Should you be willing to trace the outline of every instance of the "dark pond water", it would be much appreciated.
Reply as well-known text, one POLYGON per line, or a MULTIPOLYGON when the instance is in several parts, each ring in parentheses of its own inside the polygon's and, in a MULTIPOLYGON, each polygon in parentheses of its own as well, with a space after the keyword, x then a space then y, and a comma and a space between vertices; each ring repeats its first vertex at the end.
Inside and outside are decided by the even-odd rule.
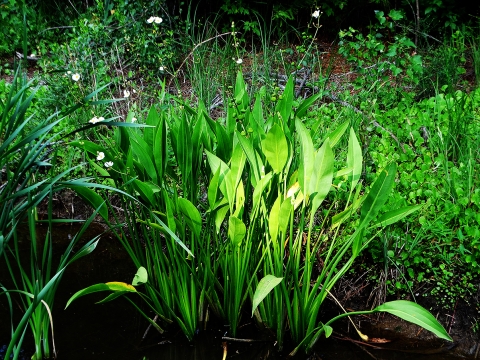
MULTIPOLYGON (((193 343, 188 343, 185 338, 177 329, 173 328, 164 337, 151 328, 145 340, 141 341, 148 324, 138 314, 132 306, 121 298, 99 306, 93 303, 103 298, 101 294, 95 294, 78 299, 67 310, 63 310, 69 297, 78 290, 96 283, 112 281, 123 281, 130 282, 136 270, 132 263, 119 244, 112 238, 104 236, 96 250, 91 254, 70 265, 63 277, 57 293, 53 313, 56 348, 59 360, 111 359, 126 360, 158 359, 167 360, 199 360, 224 359, 224 343, 222 339, 226 330, 221 324, 209 324, 206 331, 201 331, 193 343)), ((340 340, 340 336, 320 341, 315 352, 309 359, 336 360, 399 359, 403 360, 412 359, 456 359, 448 353, 433 353, 443 344, 426 344, 398 339, 384 346, 385 348, 402 349, 406 351, 381 350, 345 340, 340 340)), ((249 343, 227 342, 227 359, 237 360, 256 359, 286 359, 285 355, 280 354, 276 351, 274 338, 249 343)), ((9 314, 4 297, 0 297, 0 345, 7 343, 10 336, 9 329, 9 314)), ((65 225, 57 228, 55 234, 56 248, 62 248, 64 242, 76 233, 77 226, 65 225)), ((265 334, 260 334, 253 324, 245 324, 240 331, 239 338, 259 340, 265 338, 265 334)), ((0 280, 8 283, 8 276, 3 259, 0 259, 0 280)), ((27 338, 24 344, 25 353, 30 354, 34 352, 31 338, 27 338)), ((92 226, 89 233, 84 238, 89 239, 102 230, 99 226, 92 226)), ((338 324, 334 330, 344 331, 342 324, 338 324)), ((393 335, 380 334, 376 337, 393 335)), ((354 334, 350 334, 353 339, 357 339, 354 334)), ((299 359, 308 358, 300 355, 299 359)))

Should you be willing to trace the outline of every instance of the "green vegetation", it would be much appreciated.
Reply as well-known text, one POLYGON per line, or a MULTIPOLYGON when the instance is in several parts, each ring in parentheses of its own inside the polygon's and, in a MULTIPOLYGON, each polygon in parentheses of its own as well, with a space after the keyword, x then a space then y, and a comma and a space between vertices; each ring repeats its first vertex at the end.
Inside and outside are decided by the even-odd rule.
POLYGON ((232 337, 248 316, 275 333, 279 350, 290 337, 297 348, 285 350, 310 352, 321 335, 330 336, 332 322, 345 316, 387 311, 426 328, 446 340, 451 337, 423 307, 406 301, 428 297, 428 306, 452 309, 460 298, 469 302, 477 288, 480 271, 480 180, 477 174, 479 164, 480 76, 479 25, 445 1, 425 1, 422 17, 385 2, 379 5, 361 30, 351 25, 339 30, 334 51, 319 41, 323 19, 342 18, 342 6, 351 6, 351 2, 326 2, 323 8, 276 4, 271 15, 263 9, 225 0, 208 17, 193 5, 173 7, 162 1, 97 1, 91 7, 74 0, 63 14, 54 4, 24 1, 0 1, 1 32, 0 47, 0 74, 10 77, 16 68, 13 81, 0 80, 0 261, 6 262, 14 288, 0 284, 0 295, 6 296, 13 317, 12 295, 22 294, 23 317, 18 325, 11 321, 12 337, 6 355, 17 357, 29 325, 36 345, 35 358, 50 357, 55 348, 49 335, 55 292, 66 265, 94 250, 99 238, 88 241, 72 253, 84 230, 74 237, 59 260, 54 257, 51 231, 44 240, 36 237, 37 206, 47 204, 47 227, 64 220, 52 218, 52 194, 70 188, 94 209, 85 226, 98 217, 109 227, 138 270, 132 284, 113 282, 94 285, 78 292, 68 301, 95 291, 112 291, 102 302, 125 296, 160 333, 175 323, 190 341, 212 314, 227 324, 232 337), (370 268, 369 280, 377 285, 375 310, 344 313, 329 321, 319 318, 321 306, 343 276, 359 277, 370 268), (17 228, 28 223, 30 258, 22 259, 17 228), (27 81, 24 69, 35 62, 36 78, 27 81), (158 324, 137 303, 138 298, 159 317, 158 324), (14 50, 30 59, 9 63, 14 50), (362 268, 354 260, 362 257, 362 268))

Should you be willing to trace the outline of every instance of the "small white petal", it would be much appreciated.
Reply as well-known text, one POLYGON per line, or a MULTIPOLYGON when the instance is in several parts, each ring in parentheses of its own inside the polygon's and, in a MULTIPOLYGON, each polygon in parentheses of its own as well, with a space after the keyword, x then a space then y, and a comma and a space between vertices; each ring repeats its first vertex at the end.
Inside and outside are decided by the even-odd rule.
POLYGON ((137 118, 133 117, 131 120, 132 124, 133 123, 137 121, 137 118))
POLYGON ((166 69, 162 66, 160 66, 159 69, 160 71, 164 71, 166 69))
POLYGON ((130 95, 130 91, 126 90, 123 91, 124 97, 124 98, 128 98, 130 95))
POLYGON ((89 123, 95 124, 96 123, 100 120, 95 116, 94 118, 93 116, 93 118, 89 120, 89 123))
POLYGON ((72 75, 72 80, 74 81, 78 81, 80 79, 80 75, 77 73, 76 73, 72 75))
POLYGON ((157 24, 161 24, 159 23, 163 22, 163 19, 159 17, 155 17, 154 20, 154 22, 157 24))
POLYGON ((320 12, 321 11, 317 10, 312 14, 312 17, 317 18, 320 16, 320 12))
POLYGON ((105 120, 104 117, 98 117, 97 121, 99 122, 105 120))
POLYGON ((105 154, 102 152, 97 152, 97 160, 100 161, 104 159, 105 158, 105 154))
POLYGON ((147 21, 147 23, 153 23, 153 22, 155 19, 155 17, 151 16, 153 17, 150 17, 147 21))
POLYGON ((104 165, 106 168, 112 167, 113 166, 113 162, 111 161, 107 162, 105 162, 104 165))
POLYGON ((242 64, 243 62, 244 61, 240 58, 239 57, 236 61, 237 64, 242 64))

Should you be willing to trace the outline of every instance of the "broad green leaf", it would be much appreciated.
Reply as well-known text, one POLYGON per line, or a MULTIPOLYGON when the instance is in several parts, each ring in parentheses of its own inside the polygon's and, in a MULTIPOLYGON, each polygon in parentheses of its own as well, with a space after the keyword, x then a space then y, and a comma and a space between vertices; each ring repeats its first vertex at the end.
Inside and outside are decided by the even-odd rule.
POLYGON ((80 258, 89 254, 95 250, 96 246, 97 246, 100 239, 100 235, 98 235, 98 236, 91 240, 86 244, 77 252, 75 254, 69 261, 68 264, 69 264, 75 261, 80 258))
POLYGON ((352 192, 359 180, 362 172, 362 160, 363 162, 362 154, 362 150, 360 146, 354 131, 353 128, 350 128, 350 134, 348 146, 347 159, 347 168, 352 168, 352 173, 349 174, 349 180, 351 183, 351 190, 352 192))
POLYGON ((300 186, 305 197, 307 198, 310 196, 309 189, 312 174, 314 165, 315 156, 313 144, 310 134, 300 120, 296 119, 296 128, 300 138, 301 151, 300 152, 301 156, 299 160, 300 161, 298 173, 298 177, 300 186))
POLYGON ((144 267, 140 267, 137 271, 132 281, 132 285, 135 286, 141 285, 147 283, 148 279, 148 275, 147 271, 144 267))
POLYGON ((269 184, 271 180, 273 175, 272 172, 269 172, 257 182, 253 195, 253 205, 251 213, 252 216, 254 216, 256 210, 260 203, 260 200, 263 193, 265 189, 269 184))
POLYGON ((159 120, 159 116, 155 108, 155 106, 152 106, 149 111, 146 121, 147 125, 151 126, 144 129, 144 133, 143 134, 145 142, 147 143, 150 148, 154 148, 154 135, 157 129, 155 128, 158 126, 159 120))
POLYGON ((179 209, 183 214, 185 218, 186 223, 199 239, 202 227, 202 221, 201 216, 198 210, 189 200, 182 198, 178 198, 177 201, 179 209))
MULTIPOLYGON (((277 238, 279 230, 279 216, 281 204, 282 197, 281 193, 277 198, 272 207, 269 214, 268 223, 269 232, 271 239, 274 243, 277 241, 277 238)), ((287 199, 288 202, 291 199, 287 199)))
POLYGON ((289 127, 289 123, 290 115, 292 111, 293 100, 294 96, 294 83, 293 78, 291 75, 288 80, 284 90, 282 99, 278 101, 277 109, 281 116, 283 120, 283 124, 287 127, 289 127))
POLYGON ((207 159, 211 169, 212 173, 214 174, 216 173, 218 169, 220 169, 219 176, 218 185, 219 183, 219 188, 224 196, 228 195, 227 194, 226 185, 224 181, 225 176, 230 170, 228 166, 222 160, 212 153, 211 153, 207 150, 205 150, 206 156, 207 154, 207 159))
POLYGON ((205 150, 206 156, 207 154, 207 159, 211 169, 212 173, 215 174, 220 167, 220 173, 219 182, 223 181, 223 178, 229 169, 229 168, 226 163, 222 161, 222 160, 212 153, 211 153, 207 150, 205 150))
POLYGON ((259 137, 261 138, 265 135, 265 131, 263 125, 265 121, 264 119, 263 112, 262 103, 260 94, 257 94, 255 103, 253 108, 252 115, 250 118, 249 126, 251 127, 252 135, 255 139, 259 137))
POLYGON ((158 177, 158 183, 163 182, 164 175, 167 164, 168 155, 167 154, 167 133, 166 124, 163 116, 155 129, 153 143, 153 158, 155 163, 155 167, 158 177))
POLYGON ((347 121, 343 123, 331 133, 327 136, 330 140, 330 144, 332 148, 336 146, 336 145, 340 140, 343 135, 349 126, 351 122, 347 121))
POLYGON ((309 108, 321 97, 322 97, 322 93, 318 93, 304 100, 298 107, 296 111, 296 117, 300 118, 300 119, 304 117, 309 108))
POLYGON ((124 282, 109 282, 105 283, 111 291, 119 291, 136 292, 136 289, 131 285, 124 282))
POLYGON ((216 210, 215 219, 216 230, 217 234, 220 232, 221 226, 224 220, 229 209, 228 203, 227 203, 225 199, 225 205, 221 207, 220 207, 216 210))
POLYGON ((268 162, 272 167, 273 171, 277 174, 282 171, 288 159, 288 144, 285 136, 281 128, 278 124, 274 124, 262 142, 262 148, 268 162))
POLYGON ((155 170, 155 167, 148 151, 147 144, 142 140, 135 138, 135 140, 130 142, 134 155, 136 156, 141 166, 146 172, 150 178, 154 183, 157 183, 157 174, 155 170))
POLYGON ((263 165, 259 159, 259 157, 256 153, 249 139, 236 132, 237 138, 245 154, 250 165, 251 170, 253 170, 254 178, 255 182, 254 184, 252 180, 252 184, 255 188, 257 182, 261 179, 260 170, 263 165))
POLYGON ((351 174, 353 170, 352 168, 345 168, 336 172, 334 175, 335 178, 345 176, 351 174))
POLYGON ((232 149, 232 142, 227 134, 224 127, 219 122, 215 122, 215 133, 217 142, 216 151, 216 155, 223 161, 227 162, 231 155, 232 149))
POLYGON ((102 283, 98 284, 92 285, 84 289, 77 291, 67 302, 65 309, 76 299, 82 296, 93 293, 103 291, 107 291, 111 290, 109 286, 107 284, 102 283))
POLYGON ((96 304, 102 304, 111 301, 128 293, 130 292, 128 291, 115 291, 103 299, 95 303, 96 304))
POLYGON ((278 216, 278 219, 279 225, 278 229, 280 233, 285 234, 287 229, 290 224, 290 215, 293 208, 292 200, 289 197, 282 202, 278 216))
POLYGON ((315 163, 314 165, 315 169, 312 173, 310 181, 309 192, 313 197, 312 202, 312 217, 331 189, 333 177, 334 154, 330 146, 328 137, 326 140, 318 151, 315 157, 315 163))
POLYGON ((235 199, 235 211, 233 215, 237 217, 241 217, 243 213, 244 206, 245 200, 245 192, 243 184, 243 183, 240 179, 240 181, 237 187, 235 199))
POLYGON ((252 305, 252 318, 256 308, 271 291, 276 286, 284 279, 282 278, 276 277, 272 275, 267 275, 261 279, 257 287, 253 296, 252 305))
POLYGON ((388 212, 379 217, 376 223, 372 225, 372 227, 385 226, 392 224, 402 219, 416 211, 417 211, 423 207, 423 205, 416 205, 414 206, 409 206, 394 210, 388 212))
POLYGON ((246 232, 246 227, 244 223, 239 219, 237 217, 231 216, 229 218, 228 234, 231 241, 234 246, 240 246, 243 239, 244 239, 246 232))
MULTIPOLYGON (((396 163, 391 163, 380 175, 375 182, 366 197, 361 208, 360 221, 357 231, 362 232, 369 223, 378 213, 383 206, 387 199, 393 186, 396 174, 396 163)), ((352 246, 353 256, 357 256, 360 251, 362 244, 363 236, 356 236, 352 246)))
POLYGON ((366 226, 377 214, 386 201, 394 184, 396 173, 396 163, 391 163, 380 175, 375 182, 368 193, 361 209, 360 226, 366 226))
POLYGON ((75 186, 71 185, 67 186, 74 191, 84 200, 95 209, 100 207, 98 212, 104 220, 108 221, 108 208, 103 198, 94 191, 86 187, 82 186, 75 186))
POLYGON ((210 182, 208 189, 207 196, 209 204, 210 210, 213 210, 217 200, 217 195, 219 186, 220 170, 220 166, 215 173, 211 181, 210 182))
POLYGON ((332 327, 328 325, 324 325, 324 330, 326 339, 327 338, 329 338, 333 332, 333 328, 332 327))
POLYGON ((387 302, 379 306, 374 309, 375 312, 387 312, 401 318, 402 319, 420 326, 425 329, 430 331, 438 337, 449 341, 453 341, 452 339, 443 327, 429 311, 417 304, 406 300, 397 300, 395 301, 387 302))
POLYGON ((230 205, 231 210, 233 211, 236 190, 242 175, 246 159, 245 153, 243 151, 241 146, 237 144, 233 152, 232 157, 230 161, 230 171, 226 173, 225 179, 226 195, 230 205))
POLYGON ((141 181, 137 179, 135 179, 132 183, 135 189, 140 195, 145 203, 154 206, 156 205, 155 200, 154 193, 152 189, 148 184, 141 181))
MULTIPOLYGON (((360 197, 355 197, 354 201, 343 211, 337 214, 332 217, 332 223, 331 228, 333 229, 339 226, 352 216, 352 214, 356 212, 360 207, 365 199, 365 196, 358 196, 360 197)), ((362 187, 358 187, 356 192, 360 192, 358 191, 362 187)))

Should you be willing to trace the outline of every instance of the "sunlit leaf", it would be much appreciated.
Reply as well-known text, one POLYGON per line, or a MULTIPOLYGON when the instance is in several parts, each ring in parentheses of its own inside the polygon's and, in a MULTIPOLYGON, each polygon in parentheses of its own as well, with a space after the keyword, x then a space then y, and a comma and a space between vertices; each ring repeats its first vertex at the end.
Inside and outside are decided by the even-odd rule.
POLYGON ((260 303, 273 289, 276 286, 284 279, 282 278, 276 277, 272 275, 267 275, 261 279, 257 287, 253 296, 252 305, 252 318, 256 308, 260 303))
POLYGON ((148 275, 147 271, 144 267, 140 267, 135 275, 133 280, 132 281, 132 285, 135 286, 141 285, 147 283, 148 279, 148 275))
POLYGON ((278 124, 274 124, 262 142, 263 151, 266 157, 268 162, 272 167, 274 173, 280 173, 283 169, 288 159, 288 144, 285 136, 281 128, 278 124))
POLYGON ((397 300, 395 301, 387 302, 375 308, 373 311, 378 312, 387 312, 401 318, 402 319, 423 327, 423 328, 432 332, 438 337, 449 341, 453 341, 450 336, 443 327, 430 312, 418 304, 404 300, 397 300))
POLYGON ((228 233, 229 237, 232 242, 233 245, 240 246, 241 243, 245 236, 246 232, 246 227, 244 223, 239 219, 237 217, 231 216, 230 215, 229 220, 228 233))
POLYGON ((377 219, 376 223, 372 225, 372 227, 385 226, 392 224, 396 222, 417 211, 423 207, 423 205, 416 205, 414 206, 409 206, 394 210, 388 212, 384 214, 377 219))

